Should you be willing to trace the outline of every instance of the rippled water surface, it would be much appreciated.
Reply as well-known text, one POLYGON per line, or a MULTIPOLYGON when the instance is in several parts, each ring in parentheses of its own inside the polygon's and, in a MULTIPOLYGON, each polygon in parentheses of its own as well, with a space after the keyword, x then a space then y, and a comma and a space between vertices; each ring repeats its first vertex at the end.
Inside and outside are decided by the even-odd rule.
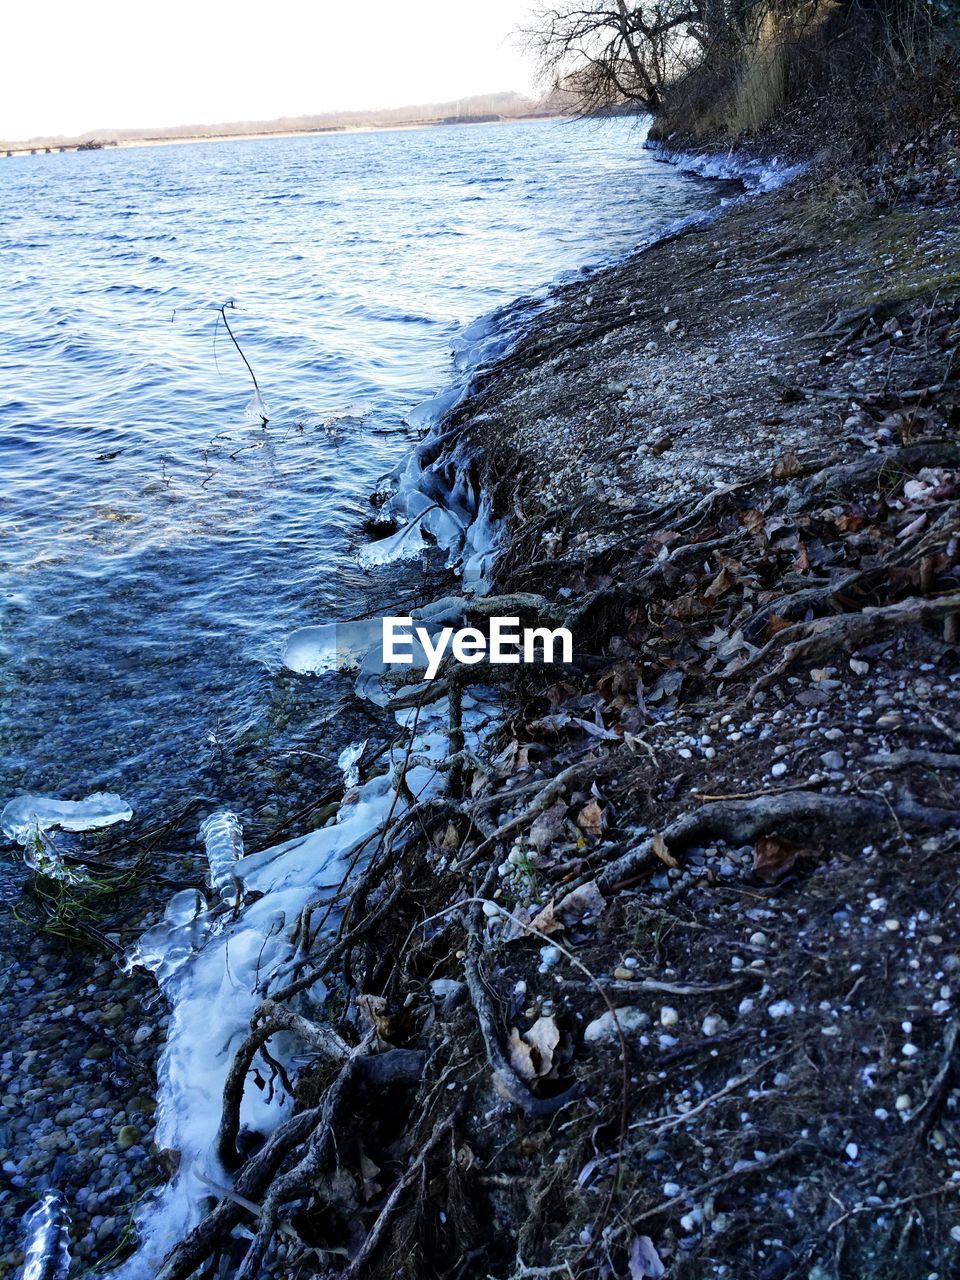
POLYGON ((416 438, 404 415, 451 379, 450 347, 463 325, 567 271, 624 252, 668 221, 716 202, 718 190, 650 159, 634 124, 545 122, 119 150, 0 160, 0 691, 2 698, 0 801, 26 789, 72 797, 100 786, 121 791, 141 814, 158 813, 193 794, 229 801, 233 781, 285 727, 294 742, 324 751, 297 721, 304 685, 279 671, 279 642, 295 626, 362 612, 369 586, 355 559, 370 493, 416 438), (244 366, 216 321, 216 304, 236 299, 230 320, 259 379, 271 416, 266 430, 243 418, 251 390, 244 366))

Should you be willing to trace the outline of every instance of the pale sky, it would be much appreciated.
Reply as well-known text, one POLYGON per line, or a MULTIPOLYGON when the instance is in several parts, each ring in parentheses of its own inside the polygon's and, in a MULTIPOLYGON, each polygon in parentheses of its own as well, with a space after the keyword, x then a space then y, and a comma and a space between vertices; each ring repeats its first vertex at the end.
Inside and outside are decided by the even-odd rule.
POLYGON ((446 100, 502 90, 532 91, 532 68, 511 34, 528 18, 534 0, 260 0, 83 0, 7 0, 2 25, 4 59, 0 73, 0 137, 12 140, 51 134, 75 135, 96 129, 256 120, 342 109, 377 108, 446 100))

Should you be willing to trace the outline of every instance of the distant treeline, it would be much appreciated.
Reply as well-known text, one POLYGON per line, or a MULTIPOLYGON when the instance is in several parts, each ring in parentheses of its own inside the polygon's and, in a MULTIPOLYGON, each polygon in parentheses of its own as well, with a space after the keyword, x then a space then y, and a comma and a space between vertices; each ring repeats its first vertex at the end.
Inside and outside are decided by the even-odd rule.
POLYGON ((267 120, 120 129, 96 129, 75 137, 55 136, 36 137, 26 140, 0 142, 0 149, 38 149, 68 147, 75 148, 140 141, 144 142, 306 132, 330 132, 360 128, 393 127, 408 125, 456 123, 473 123, 559 114, 572 106, 573 96, 561 87, 537 100, 512 92, 504 92, 474 96, 442 103, 416 105, 376 110, 328 112, 267 120))

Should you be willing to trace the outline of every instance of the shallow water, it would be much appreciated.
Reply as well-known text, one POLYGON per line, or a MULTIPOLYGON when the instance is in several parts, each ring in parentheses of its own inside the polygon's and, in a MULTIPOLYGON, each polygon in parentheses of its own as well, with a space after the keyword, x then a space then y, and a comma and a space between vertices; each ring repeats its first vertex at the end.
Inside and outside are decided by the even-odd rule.
MULTIPOLYGON (((332 718, 349 684, 332 677, 309 694, 279 667, 281 640, 300 625, 364 612, 371 582, 356 560, 371 491, 417 439, 406 415, 452 378, 451 347, 465 324, 568 271, 623 253, 670 221, 717 203, 718 185, 684 177, 641 150, 642 133, 629 121, 545 122, 104 151, 0 161, 0 687, 0 802, 24 790, 73 797, 101 788, 122 792, 140 817, 157 816, 190 795, 236 804, 246 820, 260 799, 245 790, 281 724, 294 743, 308 739, 304 707, 332 718), (243 418, 252 387, 214 309, 229 298, 238 304, 229 319, 259 380, 271 416, 266 429, 243 418)), ((334 729, 320 750, 334 761, 343 742, 334 729)))

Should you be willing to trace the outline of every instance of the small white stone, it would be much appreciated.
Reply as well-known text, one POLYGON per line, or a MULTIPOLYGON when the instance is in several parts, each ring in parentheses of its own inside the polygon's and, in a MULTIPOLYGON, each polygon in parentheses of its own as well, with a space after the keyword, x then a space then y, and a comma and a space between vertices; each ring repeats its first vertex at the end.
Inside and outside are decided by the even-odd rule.
POLYGON ((907 1041, 902 1047, 901 1051, 904 1057, 911 1058, 919 1054, 920 1050, 917 1046, 907 1041))
POLYGON ((666 1182, 663 1186, 663 1192, 666 1197, 671 1198, 675 1197, 681 1194, 682 1190, 681 1186, 674 1182, 666 1182))
POLYGON ((751 1013, 755 1006, 755 1002, 751 997, 746 997, 740 1001, 738 1008, 738 1012, 741 1016, 745 1016, 751 1013))
POLYGON ((765 947, 768 941, 767 937, 763 932, 757 931, 751 935, 749 941, 751 945, 760 948, 765 947))
POLYGON ((850 1160, 856 1160, 859 1155, 859 1146, 854 1142, 850 1142, 845 1147, 845 1153, 850 1160))
POLYGON ((903 1113, 909 1111, 911 1104, 911 1096, 905 1093, 898 1096, 895 1101, 895 1108, 898 1112, 903 1113))
POLYGON ((718 1035, 723 1027, 723 1020, 719 1016, 713 1015, 707 1015, 703 1020, 701 1027, 702 1034, 707 1037, 712 1037, 718 1035))
POLYGON ((779 778, 786 774, 788 767, 786 763, 780 761, 773 765, 770 771, 772 777, 779 778))
POLYGON ((769 1006, 768 1011, 770 1017, 776 1019, 780 1019, 792 1016, 795 1011, 794 1006, 789 1000, 782 1000, 774 1003, 769 1006))
POLYGON ((667 1027, 677 1026, 679 1019, 679 1015, 676 1009, 669 1006, 665 1006, 661 1009, 660 1016, 660 1022, 662 1026, 667 1027))

